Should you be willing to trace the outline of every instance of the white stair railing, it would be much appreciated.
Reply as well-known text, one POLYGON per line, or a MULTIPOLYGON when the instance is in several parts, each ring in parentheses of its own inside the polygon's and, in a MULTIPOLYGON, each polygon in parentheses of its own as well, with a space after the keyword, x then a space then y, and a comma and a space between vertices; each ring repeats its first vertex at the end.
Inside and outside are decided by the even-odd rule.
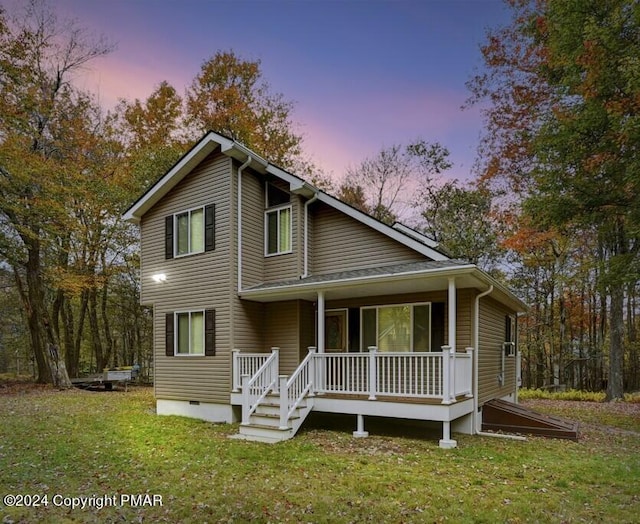
POLYGON ((244 374, 241 377, 242 391, 242 424, 249 424, 251 414, 254 413, 259 404, 264 400, 270 391, 277 392, 279 363, 278 354, 278 348, 272 348, 272 353, 263 363, 254 375, 244 374))
POLYGON ((308 396, 313 394, 313 378, 315 375, 315 347, 310 347, 308 354, 289 379, 285 376, 280 376, 280 429, 287 429, 289 419, 304 399, 308 396))
POLYGON ((254 353, 242 352, 238 349, 232 349, 232 392, 236 393, 240 391, 242 385, 241 378, 244 375, 254 376, 262 366, 271 356, 274 350, 279 348, 272 348, 272 353, 254 353))

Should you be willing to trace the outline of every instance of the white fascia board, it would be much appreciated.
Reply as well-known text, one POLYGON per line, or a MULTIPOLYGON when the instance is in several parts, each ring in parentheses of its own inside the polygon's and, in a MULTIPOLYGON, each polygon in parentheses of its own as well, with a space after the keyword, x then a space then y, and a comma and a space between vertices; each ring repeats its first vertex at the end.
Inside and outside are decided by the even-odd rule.
POLYGON ((295 194, 302 194, 303 196, 310 197, 314 194, 319 192, 319 190, 304 180, 270 163, 266 171, 281 179, 289 184, 290 191, 295 194))
POLYGON ((213 132, 209 132, 196 144, 160 179, 145 193, 124 213, 123 218, 128 221, 138 224, 143 214, 147 211, 174 187, 193 169, 208 155, 219 146, 226 150, 232 147, 234 142, 213 132))
POLYGON ((288 291, 294 293, 308 289, 319 290, 326 290, 355 285, 362 285, 386 282, 390 283, 410 279, 414 279, 418 276, 430 276, 434 277, 451 276, 460 276, 469 274, 479 271, 475 265, 470 264, 466 265, 458 265, 445 268, 438 268, 423 270, 408 271, 400 273, 393 273, 385 275, 365 276, 323 281, 319 282, 303 282, 269 288, 250 290, 245 290, 240 293, 241 298, 264 297, 275 294, 286 294, 288 291))
POLYGON ((243 162, 251 156, 252 161, 250 167, 264 174, 269 165, 266 160, 236 141, 224 137, 214 132, 209 132, 196 144, 159 180, 122 215, 124 219, 135 223, 139 223, 141 216, 146 212, 175 186, 208 155, 219 146, 223 154, 243 162))
POLYGON ((488 274, 472 264, 458 265, 445 268, 437 268, 426 270, 407 271, 393 274, 355 277, 317 282, 306 282, 294 283, 277 287, 249 290, 245 290, 239 294, 241 298, 257 300, 276 296, 281 300, 288 296, 295 297, 299 293, 311 290, 315 291, 347 288, 351 286, 384 283, 396 283, 420 277, 461 277, 468 276, 472 278, 479 284, 483 284, 488 288, 492 285, 494 289, 493 294, 498 301, 518 312, 524 312, 528 310, 528 306, 505 287, 488 274))
POLYGON ((497 295, 501 298, 498 301, 507 305, 517 312, 525 312, 529 310, 529 306, 514 294, 506 287, 487 273, 478 269, 477 270, 477 278, 481 281, 488 287, 493 286, 494 291, 488 296, 497 295))
POLYGON ((238 142, 228 140, 226 144, 221 144, 221 152, 241 162, 245 162, 250 156, 252 160, 250 166, 251 168, 261 173, 266 173, 269 162, 259 155, 252 151, 242 144, 238 142))
POLYGON ((446 255, 399 231, 348 205, 324 192, 319 192, 319 200, 320 200, 355 219, 381 233, 418 252, 435 261, 446 261, 451 259, 446 255))
POLYGON ((429 237, 399 222, 395 222, 392 226, 392 228, 397 230, 416 239, 421 242, 426 244, 434 249, 438 249, 438 243, 429 237))

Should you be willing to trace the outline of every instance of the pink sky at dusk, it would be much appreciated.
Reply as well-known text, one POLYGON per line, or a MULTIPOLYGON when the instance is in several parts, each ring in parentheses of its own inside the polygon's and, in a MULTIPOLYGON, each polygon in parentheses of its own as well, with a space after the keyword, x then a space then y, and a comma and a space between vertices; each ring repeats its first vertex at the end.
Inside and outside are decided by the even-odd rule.
MULTIPOLYGON (((93 63, 81 86, 95 93, 104 107, 113 107, 119 98, 145 99, 160 82, 167 79, 181 94, 199 70, 201 63, 218 51, 231 49, 244 59, 260 59, 263 73, 271 88, 296 104, 293 118, 304 137, 303 149, 322 170, 339 180, 348 168, 392 145, 405 144, 419 137, 448 147, 454 166, 448 177, 469 179, 483 123, 478 109, 460 109, 469 94, 464 84, 482 64, 479 49, 487 29, 505 23, 509 15, 501 0, 344 0, 307 1, 277 0, 250 1, 202 0, 56 0, 53 4, 61 18, 74 18, 94 35, 103 35, 118 46, 113 53, 93 63)), ((12 11, 25 0, 15 0, 6 4, 12 11)))

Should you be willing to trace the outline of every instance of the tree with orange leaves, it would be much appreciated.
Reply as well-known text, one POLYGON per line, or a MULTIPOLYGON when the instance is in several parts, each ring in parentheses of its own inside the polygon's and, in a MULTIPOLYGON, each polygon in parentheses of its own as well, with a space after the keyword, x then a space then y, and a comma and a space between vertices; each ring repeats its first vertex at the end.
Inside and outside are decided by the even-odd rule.
POLYGON ((501 184, 523 199, 523 210, 542 230, 555 228, 569 235, 595 230, 597 241, 599 287, 609 305, 609 348, 608 399, 615 399, 623 396, 623 342, 625 289, 639 279, 640 225, 640 107, 640 5, 627 0, 510 0, 514 18, 509 26, 488 35, 488 43, 482 49, 489 72, 470 81, 474 101, 489 99, 490 105, 487 111, 487 134, 484 141, 485 181, 501 184))

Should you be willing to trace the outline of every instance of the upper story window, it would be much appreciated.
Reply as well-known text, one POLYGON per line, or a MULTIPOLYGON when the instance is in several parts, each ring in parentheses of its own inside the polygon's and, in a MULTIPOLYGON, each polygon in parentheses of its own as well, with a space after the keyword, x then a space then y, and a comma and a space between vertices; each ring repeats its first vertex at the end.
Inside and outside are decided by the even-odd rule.
POLYGON ((215 205, 212 204, 192 209, 165 217, 165 258, 171 258, 215 250, 215 205))
POLYGON ((292 213, 291 198, 289 193, 271 184, 267 184, 266 199, 265 224, 265 254, 266 256, 288 253, 292 251, 291 239, 292 237, 292 213))
POLYGON ((175 243, 177 256, 193 253, 204 252, 204 207, 175 215, 176 227, 176 236, 175 243))

